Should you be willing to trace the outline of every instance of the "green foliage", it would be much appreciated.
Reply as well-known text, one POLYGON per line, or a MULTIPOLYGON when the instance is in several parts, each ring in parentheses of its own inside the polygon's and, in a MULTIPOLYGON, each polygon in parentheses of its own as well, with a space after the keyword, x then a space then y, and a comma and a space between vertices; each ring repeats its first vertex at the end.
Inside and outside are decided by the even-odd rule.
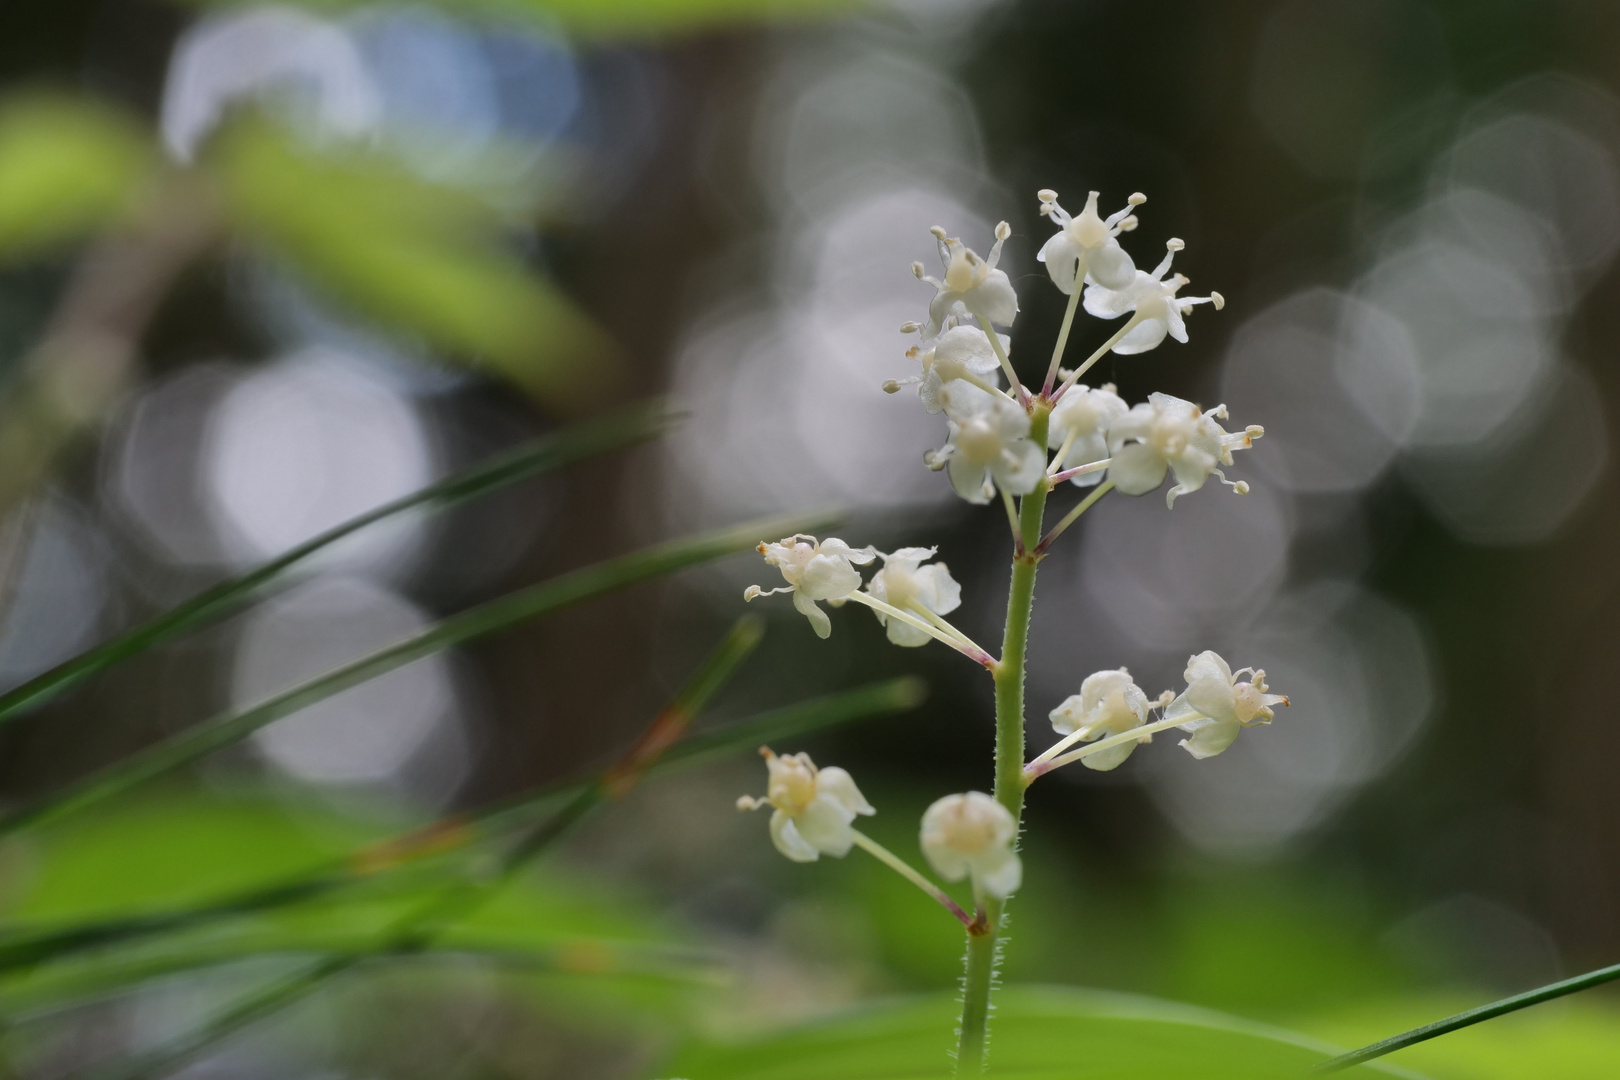
POLYGON ((30 96, 11 99, 0 112, 0 261, 9 262, 36 256, 57 246, 78 241, 113 222, 129 209, 137 190, 150 174, 155 157, 135 125, 113 110, 68 97, 30 96))
MULTIPOLYGON (((1295 1078, 1329 1054, 1307 1040, 1217 1013, 1133 996, 1053 988, 1007 987, 998 994, 992 1027, 989 1077, 1022 1080, 1074 1080, 1085 1077, 1151 1080, 1187 1076, 1202 1080, 1295 1078)), ((697 1042, 687 1047, 661 1069, 661 1075, 699 1077, 706 1080, 914 1080, 947 1077, 959 998, 941 994, 889 1004, 774 1036, 730 1044, 697 1042)), ((1368 1064, 1346 1071, 1346 1077, 1371 1076, 1386 1072, 1368 1064)))
POLYGON ((613 381, 617 368, 607 339, 583 314, 520 261, 503 243, 498 215, 474 195, 419 180, 377 154, 303 148, 264 122, 242 121, 220 137, 210 157, 226 193, 228 212, 239 230, 290 262, 357 312, 473 364, 487 366, 523 389, 558 407, 578 408, 613 381))
MULTIPOLYGON (((545 26, 559 26, 577 35, 610 38, 640 38, 745 24, 759 24, 783 20, 798 20, 846 12, 858 7, 858 0, 436 0, 437 5, 457 15, 538 21, 545 26)), ((367 0, 299 0, 302 6, 318 12, 337 13, 360 6, 367 0)), ((243 6, 251 0, 188 0, 193 3, 216 7, 243 6)))

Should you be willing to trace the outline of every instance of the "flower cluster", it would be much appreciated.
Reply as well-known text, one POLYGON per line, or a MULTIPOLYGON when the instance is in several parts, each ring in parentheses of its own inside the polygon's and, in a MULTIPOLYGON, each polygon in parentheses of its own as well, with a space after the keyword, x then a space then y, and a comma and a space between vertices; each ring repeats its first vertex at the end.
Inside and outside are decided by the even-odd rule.
MULTIPOLYGON (((1186 318, 1200 305, 1225 306, 1220 293, 1184 298, 1185 276, 1170 271, 1183 242, 1172 238, 1153 272, 1140 270, 1118 239, 1136 228, 1140 194, 1105 219, 1092 191, 1078 216, 1063 209, 1054 191, 1042 190, 1039 212, 1059 228, 1038 252, 1052 281, 1070 300, 1043 385, 1034 393, 1017 378, 1007 334, 1020 309, 1011 281, 998 264, 1011 227, 1001 222, 986 258, 940 228, 933 229, 943 270, 936 278, 914 263, 913 274, 935 289, 924 320, 901 327, 921 337, 906 354, 918 364, 910 376, 883 383, 889 394, 912 385, 927 413, 944 415, 949 434, 944 446, 923 455, 929 468, 945 472, 955 493, 972 504, 1003 500, 1013 528, 1015 589, 1010 590, 1007 628, 1010 661, 993 657, 944 618, 961 605, 961 588, 933 547, 907 547, 888 552, 800 534, 757 546, 786 584, 772 590, 750 585, 744 600, 785 592, 824 639, 832 622, 820 604, 858 603, 871 609, 893 644, 914 647, 936 639, 983 665, 997 680, 998 731, 1023 732, 1021 697, 998 692, 1023 678, 1022 657, 1033 594, 1035 568, 1057 536, 1109 490, 1139 497, 1173 479, 1166 506, 1217 479, 1242 495, 1248 484, 1227 479, 1223 469, 1264 433, 1258 425, 1228 432, 1225 405, 1209 409, 1161 392, 1131 406, 1110 385, 1088 386, 1079 377, 1109 351, 1125 356, 1153 350, 1167 338, 1187 342, 1186 318), (1083 363, 1068 371, 1060 363, 1076 314, 1081 309, 1098 319, 1119 321, 1117 328, 1083 363), (1047 496, 1065 480, 1092 492, 1039 540, 1047 496), (858 568, 882 561, 867 580, 858 568)), ((1225 752, 1246 727, 1270 723, 1287 697, 1270 693, 1263 670, 1231 667, 1208 650, 1188 659, 1185 690, 1149 697, 1125 668, 1095 672, 1048 715, 1061 739, 1011 775, 998 770, 994 795, 973 791, 937 799, 922 817, 918 843, 929 865, 947 882, 971 881, 973 916, 915 868, 854 828, 856 816, 874 813, 846 771, 818 768, 803 754, 779 757, 766 749, 768 795, 738 800, 741 808, 773 807, 769 833, 779 851, 801 863, 861 846, 934 898, 981 939, 998 933, 1000 905, 1022 882, 1017 840, 1024 788, 1046 773, 1076 761, 1098 772, 1116 769, 1157 733, 1178 729, 1182 748, 1200 760, 1225 752)), ((1021 744, 1001 745, 997 752, 1021 757, 1021 744)), ((988 995, 987 974, 975 992, 988 995)))
MULTIPOLYGON (((1132 408, 1109 386, 1093 388, 1077 382, 1078 376, 1108 350, 1124 356, 1154 349, 1167 337, 1186 342, 1186 318, 1197 304, 1225 305, 1219 292, 1202 297, 1177 296, 1188 279, 1179 273, 1166 278, 1182 240, 1169 240, 1166 255, 1153 272, 1139 271, 1116 237, 1136 227, 1135 208, 1147 200, 1133 193, 1126 207, 1105 219, 1097 212, 1098 193, 1090 192, 1083 212, 1073 217, 1058 204, 1056 191, 1039 192, 1041 212, 1060 227, 1038 253, 1057 287, 1072 298, 1058 346, 1060 354, 1079 300, 1087 312, 1101 319, 1129 318, 1103 347, 1053 391, 1059 355, 1055 356, 1041 400, 1051 411, 1044 448, 1031 438, 1033 400, 1019 383, 1010 358, 1011 340, 995 326, 1010 327, 1018 312, 1017 299, 1005 272, 996 268, 1011 227, 1001 222, 987 259, 935 227, 944 277, 925 276, 921 264, 913 264, 914 274, 935 289, 925 323, 907 322, 901 329, 923 335, 907 353, 921 365, 917 374, 883 383, 888 393, 913 384, 927 412, 945 414, 949 434, 944 446, 923 455, 930 469, 946 471, 954 492, 970 503, 986 504, 998 493, 1023 497, 1060 478, 1091 487, 1107 479, 1123 494, 1140 495, 1157 488, 1171 472, 1177 481, 1166 502, 1197 489, 1232 462, 1232 451, 1249 447, 1264 431, 1257 425, 1230 434, 1216 421, 1227 418, 1224 405, 1208 411, 1161 393, 1132 408), (1012 392, 1000 385, 1004 372, 1012 392)), ((1248 489, 1240 482, 1228 485, 1241 493, 1248 489)))

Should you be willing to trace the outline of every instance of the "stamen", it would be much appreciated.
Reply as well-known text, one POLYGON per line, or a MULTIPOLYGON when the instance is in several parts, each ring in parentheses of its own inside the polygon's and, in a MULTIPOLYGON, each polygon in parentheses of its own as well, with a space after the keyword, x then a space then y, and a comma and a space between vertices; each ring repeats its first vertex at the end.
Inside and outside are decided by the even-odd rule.
POLYGON ((896 393, 900 390, 901 386, 899 381, 892 378, 884 381, 881 385, 882 390, 888 394, 892 394, 896 393))

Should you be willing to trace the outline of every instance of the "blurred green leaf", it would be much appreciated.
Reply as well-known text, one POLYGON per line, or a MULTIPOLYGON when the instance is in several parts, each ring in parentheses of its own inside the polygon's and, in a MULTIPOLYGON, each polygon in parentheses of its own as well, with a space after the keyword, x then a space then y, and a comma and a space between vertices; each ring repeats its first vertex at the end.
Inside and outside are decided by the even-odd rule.
POLYGON ((0 108, 0 260, 11 261, 32 256, 56 246, 77 241, 110 223, 128 208, 139 186, 150 174, 155 158, 134 124, 113 110, 63 96, 31 96, 12 99, 0 108))
MULTIPOLYGON (((811 18, 860 8, 860 0, 436 0, 436 5, 457 15, 539 20, 548 27, 558 25, 575 34, 611 38, 637 38, 736 25, 811 18)), ((299 0, 301 6, 319 12, 339 13, 357 7, 369 0, 299 0)), ((244 6, 253 0, 189 0, 193 3, 214 7, 244 6)))
MULTIPOLYGON (((1152 1080, 1185 1077, 1203 1080, 1262 1080, 1273 1077, 1297 1080, 1309 1066, 1331 1055, 1331 1051, 1301 1037, 1214 1012, 1136 996, 1057 988, 1007 987, 998 993, 991 1032, 989 1076, 1017 1080, 1076 1080, 1083 1077, 1152 1080)), ((691 1044, 661 1069, 660 1074, 713 1080, 916 1080, 948 1077, 959 1003, 955 994, 944 994, 867 1007, 840 1018, 741 1043, 691 1044)), ((1344 1076, 1400 1075, 1398 1071, 1365 1064, 1344 1072, 1344 1076)))
POLYGON ((465 362, 486 367, 557 408, 578 409, 613 381, 617 368, 607 338, 563 296, 524 265, 504 243, 496 213, 472 194, 421 181, 379 155, 301 147, 262 121, 242 120, 221 135, 211 157, 225 191, 228 212, 239 229, 288 261, 363 316, 411 334, 465 362))

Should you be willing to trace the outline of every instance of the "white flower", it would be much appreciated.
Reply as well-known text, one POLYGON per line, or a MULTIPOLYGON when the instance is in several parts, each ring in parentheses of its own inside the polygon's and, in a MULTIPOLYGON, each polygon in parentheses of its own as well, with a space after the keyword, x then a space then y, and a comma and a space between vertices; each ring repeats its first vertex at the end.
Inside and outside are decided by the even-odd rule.
MULTIPOLYGON (((885 565, 873 575, 866 591, 878 599, 903 611, 915 611, 920 608, 938 615, 948 614, 960 605, 961 589, 944 563, 921 564, 936 553, 937 548, 903 548, 889 554, 880 553, 885 565)), ((888 640, 897 645, 911 647, 925 644, 934 639, 925 631, 876 611, 877 619, 886 626, 888 640)))
MULTIPOLYGON (((1054 730, 1062 734, 1078 733, 1082 740, 1089 742, 1105 736, 1121 735, 1146 723, 1151 701, 1132 680, 1127 669, 1098 671, 1084 679, 1079 694, 1071 696, 1049 714, 1054 730)), ((1079 759, 1086 767, 1100 771, 1112 770, 1124 762, 1139 743, 1131 741, 1093 753, 1079 759)), ((1150 734, 1141 741, 1152 740, 1150 734)))
POLYGON ((936 226, 931 230, 938 242, 940 256, 944 269, 943 280, 924 275, 921 262, 912 264, 914 274, 938 290, 929 307, 929 321, 923 332, 925 340, 938 336, 951 314, 970 314, 994 324, 1011 325, 1018 311, 1017 296, 1005 272, 996 268, 1004 242, 1010 234, 1010 226, 1004 221, 996 227, 996 239, 987 258, 982 258, 956 238, 948 238, 942 228, 936 226))
POLYGON ((1190 658, 1185 673, 1188 688, 1165 709, 1164 720, 1182 722, 1178 725, 1191 736, 1179 743, 1195 757, 1201 759, 1219 754, 1232 744, 1244 727, 1270 723, 1274 718, 1273 706, 1291 704, 1286 696, 1268 694, 1264 670, 1244 668, 1233 673, 1225 660, 1213 651, 1206 651, 1190 658), (1250 673, 1250 681, 1238 682, 1238 676, 1250 673))
POLYGON ((815 603, 820 600, 837 601, 844 599, 861 587, 862 579, 851 564, 868 564, 875 558, 876 552, 871 546, 855 549, 835 537, 818 542, 814 536, 796 534, 777 543, 760 543, 757 548, 768 565, 779 567, 787 586, 767 591, 757 585, 751 586, 744 593, 745 602, 762 595, 792 592, 795 608, 806 616, 819 637, 826 638, 830 635, 830 619, 815 603))
MULTIPOLYGON (((1115 393, 1112 383, 1096 389, 1079 383, 1064 393, 1050 414, 1048 444, 1050 449, 1059 450, 1066 444, 1070 447, 1060 467, 1066 469, 1099 461, 1110 456, 1106 434, 1112 424, 1128 414, 1130 407, 1115 393)), ((1071 482, 1078 486, 1093 486, 1102 480, 1104 474, 1100 471, 1071 477, 1071 482)))
POLYGON ((1167 506, 1179 496, 1199 489, 1214 474, 1241 494, 1248 490, 1246 482, 1229 483, 1219 466, 1233 464, 1232 451, 1250 447, 1265 431, 1255 424, 1241 432, 1227 433, 1215 420, 1228 416, 1224 405, 1203 412, 1194 404, 1167 394, 1153 393, 1148 403, 1139 404, 1109 426, 1108 437, 1111 453, 1108 476, 1124 495, 1142 495, 1157 488, 1170 470, 1178 483, 1167 493, 1167 506))
POLYGON ((946 468, 954 491, 971 503, 984 504, 994 495, 997 486, 1014 495, 1027 495, 1044 481, 1046 460, 1044 452, 1029 439, 1030 419, 1023 409, 1007 400, 984 395, 982 402, 954 395, 946 403, 951 437, 943 449, 925 455, 925 462, 933 469, 946 468))
POLYGON ((1113 352, 1124 355, 1145 352, 1158 346, 1168 335, 1183 343, 1188 340, 1183 318, 1198 304, 1213 303, 1218 311, 1224 306, 1224 299, 1218 292, 1206 297, 1177 297, 1176 293, 1189 279, 1178 273, 1168 281, 1161 280, 1169 269, 1175 252, 1183 248, 1185 243, 1175 238, 1167 243, 1168 253, 1152 274, 1136 270, 1132 280, 1121 288, 1110 288, 1100 284, 1087 285, 1084 294, 1084 307, 1096 317, 1112 319, 1133 311, 1137 324, 1113 348, 1113 352))
MULTIPOLYGON (((969 399, 988 398, 991 394, 976 383, 999 386, 1000 370, 998 358, 986 334, 977 326, 950 326, 936 338, 912 347, 905 355, 919 361, 922 373, 903 379, 886 381, 883 385, 885 392, 896 393, 902 385, 918 385, 918 395, 928 413, 935 414, 949 410, 960 412, 976 411, 976 406, 968 404, 969 399)), ((997 334, 1004 351, 1010 347, 1010 338, 997 334)), ((914 322, 907 327, 919 328, 914 322)))
POLYGON ((1121 231, 1128 231, 1136 225, 1132 210, 1147 200, 1140 192, 1130 196, 1127 207, 1103 220, 1097 210, 1099 192, 1090 191, 1081 215, 1072 218, 1057 202, 1057 192, 1044 188, 1038 195, 1041 203, 1040 214, 1049 216, 1061 229, 1048 239, 1037 255, 1037 260, 1046 264, 1050 276, 1063 293, 1070 295, 1082 280, 1115 290, 1130 286, 1135 276, 1134 264, 1115 239, 1121 231))
POLYGON ((990 795, 975 791, 943 797, 929 807, 922 818, 920 846, 935 870, 948 881, 958 881, 971 875, 975 892, 982 891, 999 898, 1005 898, 1017 889, 1021 881, 1021 862, 1013 847, 1017 829, 1011 813, 990 795))
POLYGON ((843 857, 854 843, 852 824, 856 816, 875 814, 848 772, 835 766, 818 770, 806 753, 778 757, 767 747, 761 747, 769 775, 767 795, 762 798, 740 797, 737 802, 738 809, 751 810, 767 805, 775 808, 768 827, 774 844, 783 855, 796 862, 815 862, 821 854, 843 857))

